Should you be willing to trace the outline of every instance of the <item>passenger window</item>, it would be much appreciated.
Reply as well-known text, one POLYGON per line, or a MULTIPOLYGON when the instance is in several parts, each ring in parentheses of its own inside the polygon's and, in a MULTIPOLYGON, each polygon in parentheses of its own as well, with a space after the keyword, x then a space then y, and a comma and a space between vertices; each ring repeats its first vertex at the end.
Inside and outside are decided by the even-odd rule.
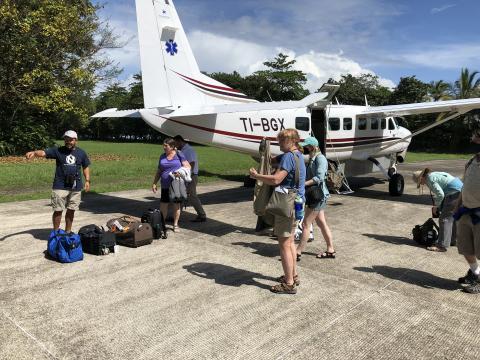
POLYGON ((371 129, 373 130, 377 130, 379 127, 379 119, 377 118, 372 118, 371 121, 371 129))
POLYGON ((381 120, 381 128, 382 130, 386 129, 386 120, 387 119, 383 118, 381 120))
POLYGON ((344 118, 343 121, 343 130, 352 130, 352 118, 344 118))
POLYGON ((305 131, 309 131, 310 129, 310 119, 307 117, 296 117, 295 122, 295 126, 297 130, 305 131))
POLYGON ((329 118, 329 124, 330 130, 335 131, 341 130, 340 129, 340 119, 338 118, 329 118))
POLYGON ((390 118, 389 121, 389 130, 395 130, 396 128, 395 124, 392 118, 390 118))
POLYGON ((365 118, 359 118, 358 121, 358 130, 366 130, 367 128, 367 119, 365 118))

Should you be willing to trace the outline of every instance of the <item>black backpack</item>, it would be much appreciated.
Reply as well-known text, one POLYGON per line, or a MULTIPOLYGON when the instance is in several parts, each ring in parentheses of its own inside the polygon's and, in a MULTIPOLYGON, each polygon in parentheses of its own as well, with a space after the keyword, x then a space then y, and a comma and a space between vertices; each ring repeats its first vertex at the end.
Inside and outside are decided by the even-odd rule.
POLYGON ((144 212, 141 218, 141 223, 149 223, 151 226, 153 231, 153 235, 155 239, 160 239, 160 238, 164 239, 168 238, 166 226, 162 213, 159 209, 149 209, 144 212))
POLYGON ((115 235, 110 232, 105 232, 103 228, 101 228, 94 224, 92 224, 81 227, 78 233, 80 237, 84 251, 91 254, 96 255, 106 255, 114 252, 114 248, 116 244, 115 235))
POLYGON ((412 229, 413 239, 416 242, 420 245, 425 246, 431 246, 435 243, 438 238, 438 234, 439 228, 438 226, 432 218, 430 218, 422 225, 417 225, 412 229))

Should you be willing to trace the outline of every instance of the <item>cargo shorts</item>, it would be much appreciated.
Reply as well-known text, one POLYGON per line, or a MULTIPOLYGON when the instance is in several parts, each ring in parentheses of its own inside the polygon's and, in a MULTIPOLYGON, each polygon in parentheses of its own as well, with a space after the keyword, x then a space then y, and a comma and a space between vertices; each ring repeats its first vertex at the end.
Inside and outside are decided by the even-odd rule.
POLYGON ((477 259, 480 259, 480 223, 474 224, 472 223, 471 216, 465 213, 456 223, 456 227, 457 247, 459 254, 464 255, 471 256, 475 255, 477 259))
POLYGON ((63 190, 53 189, 51 195, 51 204, 53 211, 63 211, 66 209, 75 211, 79 209, 80 202, 81 198, 81 191, 77 191, 63 190))

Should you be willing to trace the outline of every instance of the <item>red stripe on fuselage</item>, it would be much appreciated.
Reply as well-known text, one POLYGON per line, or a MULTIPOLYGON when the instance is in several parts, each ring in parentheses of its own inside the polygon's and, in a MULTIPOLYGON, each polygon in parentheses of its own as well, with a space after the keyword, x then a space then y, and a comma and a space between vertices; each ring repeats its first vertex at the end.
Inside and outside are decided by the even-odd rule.
POLYGON ((233 92, 238 93, 243 95, 240 91, 232 88, 223 87, 210 84, 206 83, 200 81, 189 77, 179 73, 172 70, 172 71, 181 76, 194 82, 202 85, 205 86, 221 90, 233 92))

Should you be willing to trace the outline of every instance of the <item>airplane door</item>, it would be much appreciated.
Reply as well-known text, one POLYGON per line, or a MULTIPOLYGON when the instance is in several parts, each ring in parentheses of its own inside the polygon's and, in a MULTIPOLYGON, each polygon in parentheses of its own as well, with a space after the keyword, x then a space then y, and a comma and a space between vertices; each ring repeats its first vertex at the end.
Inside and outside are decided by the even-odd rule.
POLYGON ((312 135, 317 139, 319 143, 319 147, 322 153, 326 154, 326 130, 327 132, 326 124, 325 109, 313 109, 311 115, 311 123, 312 135))

